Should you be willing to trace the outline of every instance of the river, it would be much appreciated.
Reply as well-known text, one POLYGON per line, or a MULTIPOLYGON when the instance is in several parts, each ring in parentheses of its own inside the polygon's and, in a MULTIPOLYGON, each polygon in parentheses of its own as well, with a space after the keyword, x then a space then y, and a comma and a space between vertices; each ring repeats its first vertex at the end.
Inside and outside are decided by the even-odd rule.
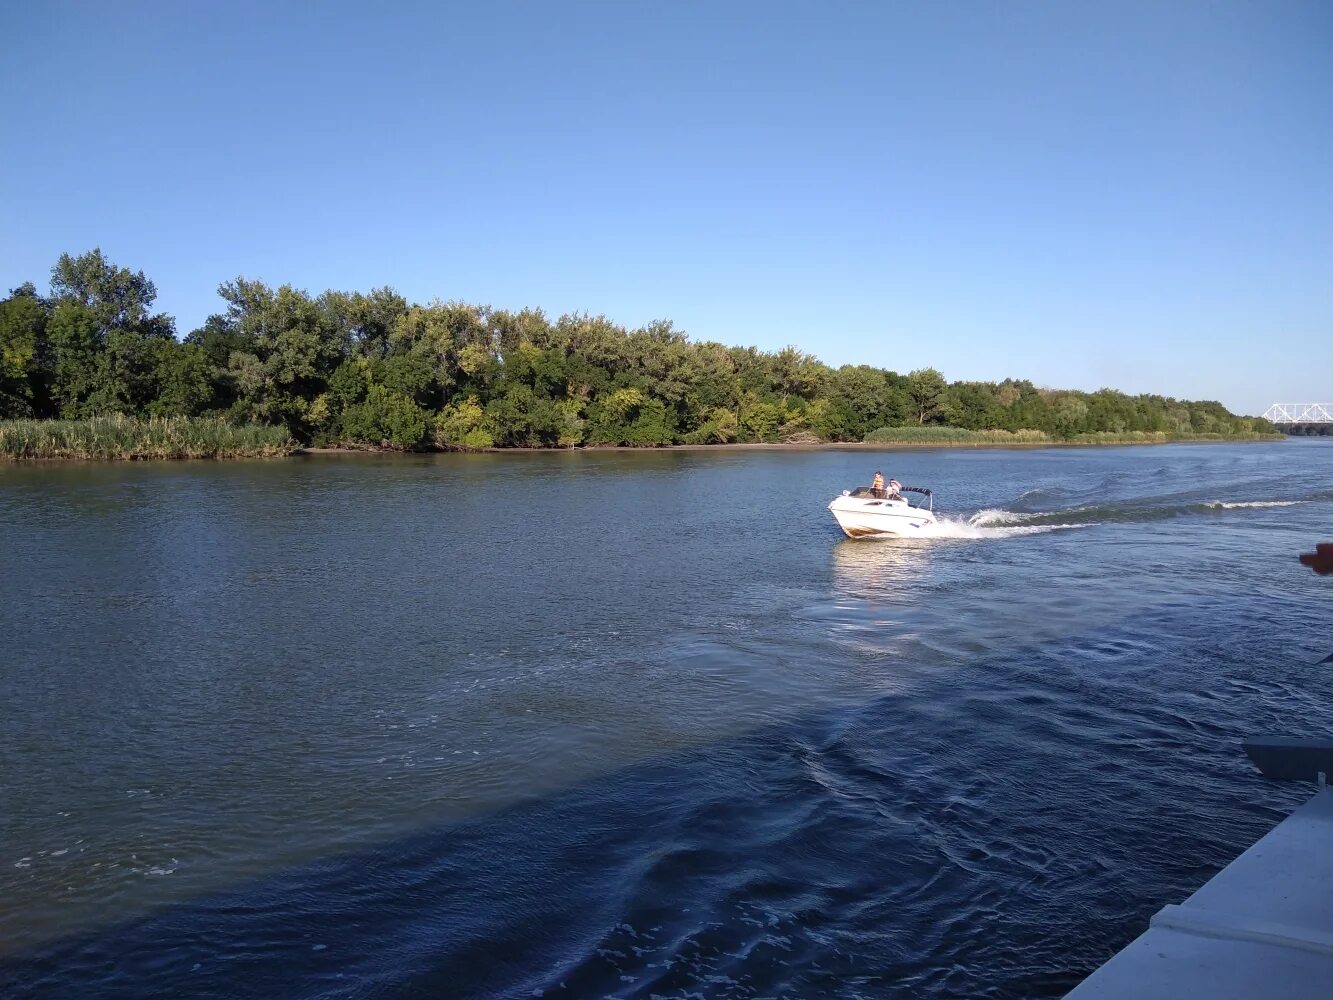
POLYGON ((3 466, 0 482, 0 994, 41 997, 687 996, 1057 997, 1273 825, 1311 790, 1261 780, 1237 746, 1248 733, 1327 734, 1333 727, 1333 629, 1333 585, 1296 564, 1296 554, 1333 537, 1333 441, 1034 450, 621 452, 308 458, 269 462, 3 466), (875 470, 935 490, 939 536, 908 542, 844 541, 824 506, 839 490, 867 482, 875 470))

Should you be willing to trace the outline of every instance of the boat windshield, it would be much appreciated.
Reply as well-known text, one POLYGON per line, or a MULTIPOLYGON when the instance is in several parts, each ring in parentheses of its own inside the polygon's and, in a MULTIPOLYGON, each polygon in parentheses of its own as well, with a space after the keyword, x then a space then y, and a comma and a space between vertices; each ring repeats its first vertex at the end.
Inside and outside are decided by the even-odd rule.
POLYGON ((882 489, 877 490, 870 487, 861 486, 852 490, 847 494, 854 498, 868 499, 893 500, 907 503, 912 506, 922 507, 928 510, 933 510, 933 498, 932 491, 925 488, 909 486, 902 486, 898 492, 882 489), (915 503, 909 494, 921 497, 915 503))

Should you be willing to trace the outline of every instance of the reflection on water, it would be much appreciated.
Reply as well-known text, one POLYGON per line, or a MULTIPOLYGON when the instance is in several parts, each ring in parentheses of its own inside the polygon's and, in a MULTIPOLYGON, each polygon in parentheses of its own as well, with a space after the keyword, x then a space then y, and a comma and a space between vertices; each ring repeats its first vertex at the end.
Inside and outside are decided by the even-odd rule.
POLYGON ((865 599, 881 599, 908 603, 919 598, 919 588, 928 581, 931 553, 938 549, 940 542, 924 539, 878 539, 856 540, 844 538, 832 546, 833 579, 836 588, 847 595, 865 599))

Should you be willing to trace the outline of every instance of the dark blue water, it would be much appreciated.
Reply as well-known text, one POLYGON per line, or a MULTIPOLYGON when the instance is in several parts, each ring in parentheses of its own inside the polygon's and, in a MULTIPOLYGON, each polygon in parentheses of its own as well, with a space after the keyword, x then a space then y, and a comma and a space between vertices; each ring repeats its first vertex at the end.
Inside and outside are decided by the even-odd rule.
POLYGON ((710 996, 1058 996, 1280 819, 1307 791, 1263 781, 1237 745, 1249 733, 1322 734, 1333 728, 1333 675, 1314 663, 1333 650, 1333 585, 1297 565, 1296 554, 1333 535, 1333 445, 1293 440, 1282 444, 1045 451, 621 453, 306 459, 274 463, 0 467, 0 994, 22 996, 710 996), (936 489, 941 537, 902 543, 843 541, 824 504, 876 470, 936 489))

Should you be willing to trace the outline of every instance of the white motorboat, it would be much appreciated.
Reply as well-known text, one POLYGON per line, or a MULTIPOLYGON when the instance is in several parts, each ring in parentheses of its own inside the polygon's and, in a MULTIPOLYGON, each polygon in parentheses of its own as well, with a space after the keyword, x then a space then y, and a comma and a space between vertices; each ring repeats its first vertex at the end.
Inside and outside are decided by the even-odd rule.
POLYGON ((843 492, 827 506, 843 531, 849 538, 883 537, 915 537, 928 532, 935 523, 932 491, 921 487, 901 486, 893 484, 896 488, 877 490, 865 487, 843 492), (915 504, 909 501, 907 494, 924 498, 915 504))

